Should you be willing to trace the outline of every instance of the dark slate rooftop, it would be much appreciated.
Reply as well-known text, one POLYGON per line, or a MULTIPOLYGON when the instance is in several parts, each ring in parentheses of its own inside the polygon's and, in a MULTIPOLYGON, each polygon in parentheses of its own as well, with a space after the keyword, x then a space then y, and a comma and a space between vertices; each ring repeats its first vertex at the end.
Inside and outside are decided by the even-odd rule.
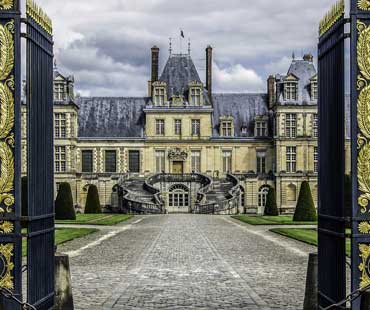
POLYGON ((235 137, 254 137, 254 121, 256 116, 269 115, 267 98, 267 94, 250 94, 246 93, 242 94, 235 94, 230 93, 226 94, 213 94, 213 105, 214 109, 213 118, 213 133, 214 137, 220 137, 220 117, 225 116, 233 116, 234 120, 235 137), (248 130, 246 134, 242 134, 242 127, 244 127, 248 130))
POLYGON ((135 98, 129 97, 120 97, 116 98, 102 97, 97 97, 85 98, 77 98, 76 103, 79 108, 78 116, 79 132, 79 137, 86 138, 140 138, 144 136, 145 118, 143 110, 151 99, 147 97, 139 97, 135 98))
POLYGON ((283 79, 287 76, 278 76, 277 77, 278 103, 285 105, 289 104, 308 105, 314 105, 318 103, 315 99, 315 101, 311 100, 311 83, 310 79, 314 77, 317 73, 316 69, 312 61, 302 60, 293 60, 287 74, 288 76, 292 74, 299 79, 298 84, 298 101, 293 102, 284 100, 283 93, 283 79))

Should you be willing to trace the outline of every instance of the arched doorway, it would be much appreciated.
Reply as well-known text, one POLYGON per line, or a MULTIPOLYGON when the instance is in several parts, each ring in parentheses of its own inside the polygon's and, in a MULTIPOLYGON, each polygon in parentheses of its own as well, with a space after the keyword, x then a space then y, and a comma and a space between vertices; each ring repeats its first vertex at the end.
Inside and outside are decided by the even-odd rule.
POLYGON ((175 184, 170 187, 169 190, 168 211, 172 213, 185 213, 189 212, 190 204, 190 197, 189 188, 186 186, 182 184, 175 184))
POLYGON ((263 215, 267 200, 267 196, 270 188, 268 185, 261 186, 258 192, 258 214, 259 214, 263 215))

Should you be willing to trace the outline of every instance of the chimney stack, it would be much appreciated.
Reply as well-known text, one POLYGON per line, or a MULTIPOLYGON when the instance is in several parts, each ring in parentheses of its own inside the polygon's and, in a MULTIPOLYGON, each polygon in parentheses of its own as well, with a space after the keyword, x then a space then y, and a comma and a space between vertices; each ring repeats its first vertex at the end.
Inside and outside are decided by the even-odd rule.
POLYGON ((275 93, 276 89, 275 84, 275 77, 272 75, 270 75, 267 81, 268 96, 269 108, 273 108, 273 107, 275 104, 275 93))
POLYGON ((209 45, 206 49, 206 88, 208 92, 210 99, 213 97, 211 97, 212 95, 212 54, 213 50, 211 46, 209 45))
POLYGON ((309 53, 310 54, 305 54, 303 57, 303 59, 304 61, 313 62, 313 55, 309 53))
POLYGON ((157 46, 153 46, 151 50, 152 54, 152 72, 151 81, 152 83, 158 81, 159 69, 159 49, 157 46))

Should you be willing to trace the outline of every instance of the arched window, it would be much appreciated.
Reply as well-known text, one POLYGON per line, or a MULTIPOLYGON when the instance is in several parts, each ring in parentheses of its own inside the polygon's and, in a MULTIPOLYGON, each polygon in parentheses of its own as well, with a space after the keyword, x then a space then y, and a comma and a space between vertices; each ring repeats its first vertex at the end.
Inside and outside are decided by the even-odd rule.
POLYGON ((268 186, 263 186, 259 189, 258 196, 258 206, 261 207, 265 207, 267 199, 267 197, 270 187, 268 186))
POLYGON ((295 202, 296 200, 296 195, 297 189, 295 185, 293 184, 289 184, 287 187, 286 191, 287 199, 288 202, 295 202))
POLYGON ((169 207, 175 207, 179 208, 188 207, 190 202, 189 199, 190 198, 189 191, 188 187, 182 184, 175 184, 169 188, 169 207))

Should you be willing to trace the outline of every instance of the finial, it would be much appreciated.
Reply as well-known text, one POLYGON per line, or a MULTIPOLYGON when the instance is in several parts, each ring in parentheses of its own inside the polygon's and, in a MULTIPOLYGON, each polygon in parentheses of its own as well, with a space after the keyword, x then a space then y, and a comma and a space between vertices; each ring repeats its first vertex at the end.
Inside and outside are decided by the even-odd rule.
POLYGON ((172 39, 170 36, 169 41, 169 54, 171 57, 172 53, 172 39))
POLYGON ((57 71, 58 67, 57 69, 57 60, 58 59, 54 58, 54 71, 57 71))
POLYGON ((191 40, 189 37, 188 42, 188 53, 190 56, 191 52, 191 40))
POLYGON ((293 50, 292 55, 292 59, 295 60, 295 52, 293 50))

